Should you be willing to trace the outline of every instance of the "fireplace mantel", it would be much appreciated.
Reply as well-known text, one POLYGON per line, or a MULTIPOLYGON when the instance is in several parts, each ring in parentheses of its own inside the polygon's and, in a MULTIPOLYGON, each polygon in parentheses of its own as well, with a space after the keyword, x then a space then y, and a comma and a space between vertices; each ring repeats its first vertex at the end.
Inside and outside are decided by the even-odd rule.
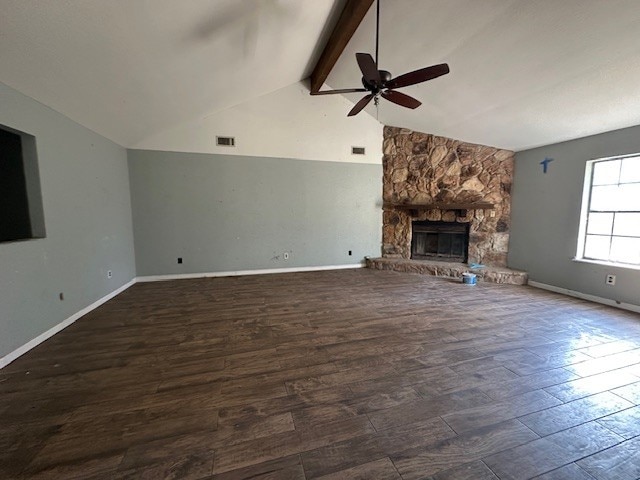
POLYGON ((408 210, 412 216, 417 216, 418 212, 429 210, 449 210, 456 211, 458 216, 465 216, 467 210, 492 210, 496 207, 493 203, 487 202, 452 203, 437 203, 421 204, 397 203, 383 202, 383 208, 385 209, 408 210))

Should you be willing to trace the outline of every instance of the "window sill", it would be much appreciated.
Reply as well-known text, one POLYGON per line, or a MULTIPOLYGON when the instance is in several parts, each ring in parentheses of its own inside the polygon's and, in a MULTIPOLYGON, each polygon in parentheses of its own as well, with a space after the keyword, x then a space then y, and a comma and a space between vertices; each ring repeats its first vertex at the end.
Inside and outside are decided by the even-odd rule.
POLYGON ((593 264, 611 267, 627 269, 634 270, 640 270, 640 265, 627 264, 623 263, 610 262, 606 261, 596 260, 580 258, 572 258, 572 261, 580 263, 584 263, 593 264))
POLYGON ((3 245, 10 244, 14 244, 44 239, 48 237, 45 236, 32 236, 34 237, 21 238, 17 239, 5 240, 0 240, 0 246, 3 245))

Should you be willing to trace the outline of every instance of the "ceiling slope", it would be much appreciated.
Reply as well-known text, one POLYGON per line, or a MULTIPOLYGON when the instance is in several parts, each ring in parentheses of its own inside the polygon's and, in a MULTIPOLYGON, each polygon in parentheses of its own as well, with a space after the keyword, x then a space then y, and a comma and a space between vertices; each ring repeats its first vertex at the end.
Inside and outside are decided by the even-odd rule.
MULTIPOLYGON (((449 63, 452 73, 423 84, 401 89, 424 103, 419 109, 409 110, 381 101, 377 113, 373 104, 365 109, 383 123, 499 147, 519 150, 625 127, 640 124, 640 5, 637 0, 567 0, 557 1, 535 0, 453 0, 445 2, 438 0, 381 0, 380 41, 380 67, 396 74, 443 62, 449 63)), ((335 89, 360 87, 360 75, 355 59, 355 52, 375 52, 375 9, 371 8, 328 78, 327 83, 335 89)), ((355 103, 362 95, 350 94, 346 97, 355 103)))
MULTIPOLYGON (((0 80, 126 147, 158 133, 276 91, 307 78, 347 0, 55 0, 0 0, 0 80)), ((636 0, 381 0, 380 67, 398 74, 446 61, 451 66, 451 74, 401 90, 424 103, 418 110, 408 110, 387 102, 365 110, 384 123, 505 148, 519 150, 610 130, 640 124, 640 2, 636 0)), ((375 52, 375 9, 371 7, 326 80, 332 89, 360 87, 360 74, 355 59, 355 52, 375 52)), ((359 95, 345 96, 352 104, 360 99, 359 95)))
POLYGON ((309 75, 332 25, 332 19, 342 11, 344 0, 61 0, 47 2, 36 0, 0 0, 0 81, 51 107, 87 127, 124 146, 129 146, 146 137, 177 124, 239 104, 296 83, 309 75))

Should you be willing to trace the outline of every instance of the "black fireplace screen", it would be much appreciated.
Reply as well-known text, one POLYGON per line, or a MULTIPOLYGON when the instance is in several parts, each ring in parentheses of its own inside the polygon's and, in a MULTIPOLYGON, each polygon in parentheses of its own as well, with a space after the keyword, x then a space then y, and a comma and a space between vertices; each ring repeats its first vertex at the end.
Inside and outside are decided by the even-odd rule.
POLYGON ((468 257, 468 249, 469 227, 469 223, 443 222, 421 221, 416 221, 412 223, 412 234, 411 259, 436 260, 467 263, 468 257))

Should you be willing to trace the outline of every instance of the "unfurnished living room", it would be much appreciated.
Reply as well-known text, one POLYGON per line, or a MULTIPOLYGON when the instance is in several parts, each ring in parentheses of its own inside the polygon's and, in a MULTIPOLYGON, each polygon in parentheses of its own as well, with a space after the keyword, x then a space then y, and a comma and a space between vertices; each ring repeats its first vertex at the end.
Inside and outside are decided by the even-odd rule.
POLYGON ((623 0, 0 0, 0 479, 433 480, 461 479, 638 480, 640 471, 640 1, 623 0))

